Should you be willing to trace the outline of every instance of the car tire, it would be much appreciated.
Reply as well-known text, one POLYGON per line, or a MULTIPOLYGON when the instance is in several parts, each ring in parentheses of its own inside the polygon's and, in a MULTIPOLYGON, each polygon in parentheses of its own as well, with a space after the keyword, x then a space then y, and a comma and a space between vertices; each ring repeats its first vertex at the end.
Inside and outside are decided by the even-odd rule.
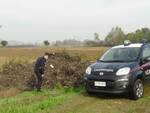
POLYGON ((88 95, 92 95, 93 93, 94 92, 88 91, 86 91, 88 95))
POLYGON ((143 97, 144 93, 144 88, 143 81, 141 79, 137 79, 134 83, 134 84, 131 90, 131 99, 135 100, 139 100, 138 99, 143 97))

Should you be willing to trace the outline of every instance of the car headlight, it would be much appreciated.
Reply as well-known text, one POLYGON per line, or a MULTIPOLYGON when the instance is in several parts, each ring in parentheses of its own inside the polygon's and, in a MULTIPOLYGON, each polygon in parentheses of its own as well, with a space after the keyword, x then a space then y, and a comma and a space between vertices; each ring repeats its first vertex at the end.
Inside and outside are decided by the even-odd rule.
POLYGON ((119 69, 116 73, 117 76, 128 75, 130 72, 130 68, 129 67, 126 67, 119 69))
POLYGON ((90 66, 86 69, 86 74, 90 75, 91 74, 91 70, 92 70, 90 66))

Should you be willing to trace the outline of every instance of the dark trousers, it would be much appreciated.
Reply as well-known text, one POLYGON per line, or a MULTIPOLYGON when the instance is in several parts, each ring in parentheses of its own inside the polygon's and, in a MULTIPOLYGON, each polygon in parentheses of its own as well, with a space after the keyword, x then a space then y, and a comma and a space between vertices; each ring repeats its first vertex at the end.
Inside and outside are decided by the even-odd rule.
POLYGON ((35 71, 36 76, 37 80, 36 81, 36 85, 37 91, 40 91, 41 89, 42 84, 43 80, 42 75, 39 71, 35 71))

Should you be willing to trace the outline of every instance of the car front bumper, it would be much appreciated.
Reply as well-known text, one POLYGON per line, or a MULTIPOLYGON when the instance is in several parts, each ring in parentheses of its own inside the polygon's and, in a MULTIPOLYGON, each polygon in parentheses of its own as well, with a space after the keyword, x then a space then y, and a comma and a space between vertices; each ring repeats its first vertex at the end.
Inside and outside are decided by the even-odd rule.
POLYGON ((129 90, 129 79, 128 79, 125 77, 120 78, 115 80, 113 79, 108 79, 92 78, 92 77, 90 78, 86 77, 84 78, 85 82, 86 89, 88 92, 92 92, 107 93, 118 94, 128 92, 129 90), (95 86, 94 82, 97 81, 106 82, 106 86, 105 87, 95 86))

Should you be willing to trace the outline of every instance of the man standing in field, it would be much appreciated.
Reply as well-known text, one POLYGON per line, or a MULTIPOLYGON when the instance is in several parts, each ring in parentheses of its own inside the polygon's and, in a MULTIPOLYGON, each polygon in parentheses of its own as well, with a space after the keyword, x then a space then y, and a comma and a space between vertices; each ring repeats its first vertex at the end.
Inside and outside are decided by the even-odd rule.
POLYGON ((44 56, 38 58, 35 64, 34 71, 37 79, 36 86, 38 92, 41 91, 41 88, 44 75, 45 65, 45 64, 49 57, 49 53, 45 53, 44 56))

